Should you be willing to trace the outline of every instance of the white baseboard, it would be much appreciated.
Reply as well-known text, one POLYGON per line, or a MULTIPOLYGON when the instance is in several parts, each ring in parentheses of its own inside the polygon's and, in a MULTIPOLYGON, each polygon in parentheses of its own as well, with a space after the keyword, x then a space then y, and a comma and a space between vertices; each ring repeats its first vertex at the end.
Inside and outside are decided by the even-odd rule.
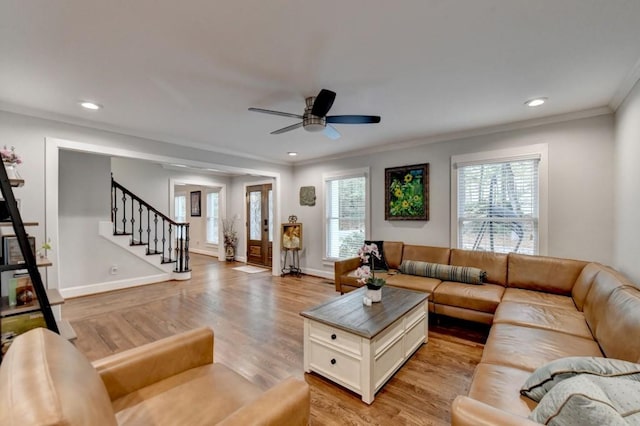
POLYGON ((332 280, 334 279, 334 272, 332 271, 319 270, 315 269, 306 268, 302 268, 302 270, 303 274, 310 275, 318 277, 325 278, 332 280))
POLYGON ((212 257, 218 258, 218 254, 217 252, 201 249, 189 248, 189 252, 192 253, 204 255, 212 257))
POLYGON ((94 294, 132 287, 166 281, 171 280, 172 278, 171 274, 158 274, 149 276, 106 282, 66 288, 60 288, 59 291, 64 298, 71 298, 94 294))

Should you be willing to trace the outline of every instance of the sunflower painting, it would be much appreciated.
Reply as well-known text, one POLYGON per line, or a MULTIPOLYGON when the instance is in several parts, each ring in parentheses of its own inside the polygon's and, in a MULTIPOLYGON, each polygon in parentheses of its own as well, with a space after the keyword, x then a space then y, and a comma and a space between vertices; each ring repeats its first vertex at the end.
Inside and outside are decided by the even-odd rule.
POLYGON ((429 175, 429 163, 416 165, 391 168, 385 169, 385 220, 429 220, 429 215, 428 193, 429 175))

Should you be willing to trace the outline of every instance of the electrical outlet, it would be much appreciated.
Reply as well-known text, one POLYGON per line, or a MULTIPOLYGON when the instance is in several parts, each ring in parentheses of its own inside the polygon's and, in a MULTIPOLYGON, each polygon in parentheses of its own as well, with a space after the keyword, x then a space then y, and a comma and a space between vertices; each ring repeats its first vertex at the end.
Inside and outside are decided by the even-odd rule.
POLYGON ((112 265, 110 269, 110 274, 112 275, 116 275, 118 272, 118 265, 112 265))

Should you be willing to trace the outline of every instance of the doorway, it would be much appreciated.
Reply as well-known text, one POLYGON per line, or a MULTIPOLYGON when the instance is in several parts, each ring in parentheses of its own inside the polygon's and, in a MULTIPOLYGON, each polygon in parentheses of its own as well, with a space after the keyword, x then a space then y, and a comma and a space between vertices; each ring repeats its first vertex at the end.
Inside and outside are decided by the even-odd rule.
POLYGON ((272 267, 272 246, 274 230, 273 221, 273 196, 272 183, 266 184, 248 186, 246 196, 247 220, 247 262, 253 264, 272 267))

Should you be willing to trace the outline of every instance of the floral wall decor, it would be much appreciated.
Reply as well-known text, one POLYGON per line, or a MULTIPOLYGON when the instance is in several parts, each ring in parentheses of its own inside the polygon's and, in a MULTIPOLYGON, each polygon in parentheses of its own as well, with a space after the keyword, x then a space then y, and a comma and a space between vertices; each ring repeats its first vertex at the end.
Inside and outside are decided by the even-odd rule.
POLYGON ((429 163, 415 165, 389 168, 385 168, 385 220, 429 220, 429 163))

